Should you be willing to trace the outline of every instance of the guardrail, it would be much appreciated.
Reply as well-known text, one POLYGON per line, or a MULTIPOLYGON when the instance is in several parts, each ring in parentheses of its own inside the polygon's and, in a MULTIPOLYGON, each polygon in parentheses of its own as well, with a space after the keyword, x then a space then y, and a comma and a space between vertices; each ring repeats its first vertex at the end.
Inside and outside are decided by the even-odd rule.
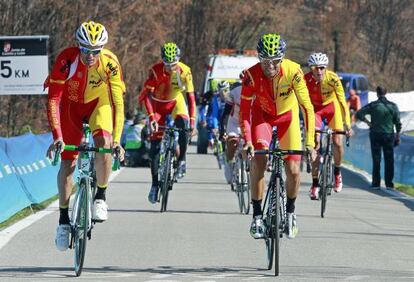
POLYGON ((46 151, 49 145, 52 141, 52 137, 51 133, 36 135, 31 133, 20 136, 7 138, 0 138, 0 222, 3 222, 20 210, 33 204, 37 204, 57 194, 56 178, 59 166, 53 167, 50 162, 46 157, 46 151))

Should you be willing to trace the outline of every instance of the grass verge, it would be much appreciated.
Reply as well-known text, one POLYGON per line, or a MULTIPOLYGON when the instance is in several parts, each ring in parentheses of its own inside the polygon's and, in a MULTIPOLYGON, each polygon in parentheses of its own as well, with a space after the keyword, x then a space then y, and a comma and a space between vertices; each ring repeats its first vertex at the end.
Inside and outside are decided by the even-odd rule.
POLYGON ((413 196, 414 198, 414 186, 408 185, 398 183, 397 182, 395 186, 396 188, 396 189, 403 193, 408 194, 406 195, 413 196))
POLYGON ((58 199, 58 195, 55 195, 49 199, 44 201, 41 203, 32 205, 21 210, 5 221, 1 223, 0 224, 0 230, 4 229, 9 226, 19 221, 24 218, 29 216, 39 211, 44 209, 53 202, 58 199))

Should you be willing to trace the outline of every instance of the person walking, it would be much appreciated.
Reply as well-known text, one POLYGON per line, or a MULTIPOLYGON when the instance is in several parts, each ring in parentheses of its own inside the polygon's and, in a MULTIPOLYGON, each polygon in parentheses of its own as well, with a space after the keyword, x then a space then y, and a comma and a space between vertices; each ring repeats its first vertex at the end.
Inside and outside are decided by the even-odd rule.
POLYGON ((381 181, 380 171, 381 155, 381 150, 383 150, 385 167, 384 166, 385 184, 387 189, 394 189, 393 176, 394 178, 394 146, 400 145, 400 132, 402 127, 401 124, 399 110, 397 105, 387 100, 385 96, 387 92, 386 88, 379 86, 376 89, 378 100, 375 101, 368 104, 358 111, 356 115, 357 119, 366 123, 370 128, 370 139, 373 164, 372 173, 372 188, 379 189, 381 181), (367 114, 371 116, 370 122, 366 117, 367 114), (394 127, 395 125, 396 132, 394 132, 394 127))

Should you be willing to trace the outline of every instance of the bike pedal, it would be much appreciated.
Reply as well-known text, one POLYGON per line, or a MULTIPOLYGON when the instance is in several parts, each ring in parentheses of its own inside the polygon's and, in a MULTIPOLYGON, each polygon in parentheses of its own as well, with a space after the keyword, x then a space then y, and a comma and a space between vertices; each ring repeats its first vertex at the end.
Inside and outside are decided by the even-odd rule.
POLYGON ((105 221, 103 220, 92 219, 92 223, 96 224, 94 223, 101 223, 105 221))

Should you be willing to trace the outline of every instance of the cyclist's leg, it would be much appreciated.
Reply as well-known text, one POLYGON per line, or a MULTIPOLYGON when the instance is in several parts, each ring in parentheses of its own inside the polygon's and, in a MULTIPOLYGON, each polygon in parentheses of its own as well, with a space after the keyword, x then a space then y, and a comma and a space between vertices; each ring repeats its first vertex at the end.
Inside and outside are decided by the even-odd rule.
MULTIPOLYGON (((312 183, 311 187, 309 191, 309 195, 312 200, 317 200, 319 196, 319 181, 318 174, 319 176, 320 158, 320 151, 319 149, 321 144, 320 141, 321 134, 317 133, 315 133, 315 148, 318 154, 314 161, 312 163, 312 168, 311 172, 312 178, 312 183)), ((315 111, 315 128, 317 129, 321 129, 322 127, 322 111, 315 111)))
MULTIPOLYGON (((94 141, 95 146, 98 147, 111 148, 113 127, 112 109, 111 104, 105 99, 99 98, 98 104, 95 107, 91 112, 88 121, 94 141)), ((107 219, 106 189, 108 187, 109 177, 111 173, 112 157, 110 154, 105 154, 97 153, 95 156, 95 165, 97 181, 97 191, 94 199, 93 218, 99 221, 103 221, 107 219)))
MULTIPOLYGON (((289 155, 284 157, 285 162, 286 182, 285 182, 287 198, 286 209, 288 220, 288 238, 295 238, 298 231, 295 212, 295 203, 299 192, 300 182, 300 163, 301 155, 289 155)), ((292 109, 292 110, 278 117, 276 124, 278 127, 278 134, 280 141, 280 148, 288 150, 302 150, 300 123, 298 109, 292 109)))
MULTIPOLYGON (((344 149, 342 139, 343 141, 343 136, 336 133, 333 137, 333 152, 334 160, 335 168, 334 166, 335 184, 335 191, 340 192, 342 188, 342 178, 340 170, 343 156, 344 154, 344 149)), ((328 105, 327 119, 329 123, 330 128, 334 130, 344 130, 343 126, 344 122, 342 118, 342 113, 341 108, 338 101, 335 101, 328 105)))
MULTIPOLYGON (((60 210, 59 225, 57 229, 55 242, 56 246, 59 250, 64 251, 68 249, 69 245, 70 222, 68 208, 69 210, 69 200, 71 195, 73 184, 73 176, 76 165, 77 152, 64 151, 62 154, 62 159, 57 179, 59 192, 59 208, 60 210)), ((76 106, 71 106, 71 102, 63 98, 61 109, 61 126, 63 137, 63 141, 67 144, 79 144, 82 137, 82 121, 76 110, 80 108, 76 106)))
POLYGON ((227 143, 226 150, 226 156, 228 161, 232 161, 234 158, 235 153, 239 142, 240 130, 239 124, 237 119, 230 117, 228 118, 227 127, 227 134, 228 138, 226 142, 227 143))
MULTIPOLYGON (((261 206, 261 202, 263 198, 263 194, 265 187, 265 182, 264 173, 266 168, 267 160, 267 156, 263 155, 255 155, 252 160, 251 175, 251 191, 253 206, 253 216, 262 215, 261 206)), ((252 124, 251 128, 252 134, 253 145, 256 150, 264 149, 268 149, 271 141, 272 135, 272 131, 270 123, 264 118, 262 113, 254 109, 253 108, 252 117, 252 124)), ((268 117, 269 121, 272 117, 268 117)))
MULTIPOLYGON (((188 142, 189 141, 187 132, 183 131, 180 131, 178 141, 180 149, 180 154, 178 158, 178 162, 187 160, 186 159, 186 154, 187 150, 188 142)), ((188 118, 184 116, 177 116, 175 119, 175 125, 177 128, 184 129, 188 128, 188 118)))
MULTIPOLYGON (((82 105, 63 99, 61 109, 61 128, 65 144, 73 144, 77 145, 80 144, 82 136, 82 121, 81 116, 77 110, 82 106, 82 105)), ((76 164, 76 160, 78 153, 73 151, 64 151, 61 156, 62 160, 58 176, 59 198, 59 206, 67 208, 69 204, 69 200, 73 185, 73 175, 76 164)))

